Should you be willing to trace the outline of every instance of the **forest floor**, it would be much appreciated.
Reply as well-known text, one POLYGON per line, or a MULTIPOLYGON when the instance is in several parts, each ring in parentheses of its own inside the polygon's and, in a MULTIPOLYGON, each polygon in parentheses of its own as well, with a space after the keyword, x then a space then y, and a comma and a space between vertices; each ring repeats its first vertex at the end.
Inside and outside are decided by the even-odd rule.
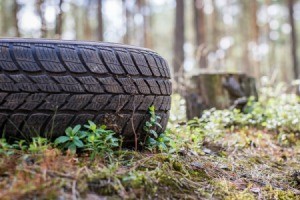
MULTIPOLYGON (((7 156, 0 156, 0 199, 125 199, 219 199, 300 199, 300 147, 296 145, 285 147, 279 146, 274 133, 254 130, 245 131, 237 130, 236 134, 241 134, 241 137, 258 138, 260 133, 265 137, 258 142, 251 139, 251 144, 241 148, 225 148, 221 145, 212 143, 206 143, 197 152, 187 149, 183 149, 176 153, 158 153, 127 151, 116 152, 110 159, 97 158, 92 162, 88 156, 82 155, 80 157, 71 155, 63 155, 59 150, 50 148, 39 154, 27 154, 23 153, 7 156)), ((227 133, 224 140, 231 140, 231 133, 227 133)))
POLYGON ((40 151, 32 152, 21 150, 16 150, 12 153, 5 152, 3 146, 0 157, 0 199, 239 199, 300 199, 300 142, 298 133, 299 122, 291 119, 300 114, 300 106, 288 97, 284 100, 273 99, 270 103, 250 105, 251 111, 246 114, 229 110, 221 111, 213 110, 209 111, 200 119, 196 119, 186 123, 170 122, 169 128, 166 133, 170 138, 167 149, 152 149, 139 152, 131 150, 116 150, 111 154, 103 156, 96 156, 93 160, 87 152, 75 155, 55 148, 50 144, 40 146, 40 151), (274 127, 274 119, 279 121, 274 127), (274 102, 276 102, 276 108, 272 107, 274 102), (275 112, 271 117, 270 112, 275 112))

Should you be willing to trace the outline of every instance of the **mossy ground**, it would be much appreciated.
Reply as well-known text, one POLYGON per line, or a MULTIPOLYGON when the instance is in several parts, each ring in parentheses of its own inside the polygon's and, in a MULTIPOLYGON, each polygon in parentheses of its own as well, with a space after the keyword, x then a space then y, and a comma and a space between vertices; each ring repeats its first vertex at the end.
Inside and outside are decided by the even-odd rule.
POLYGON ((41 153, 33 154, 28 154, 21 152, 8 156, 2 155, 0 159, 0 199, 96 199, 100 197, 107 197, 107 199, 226 199, 300 199, 300 146, 296 144, 286 146, 278 143, 276 134, 262 130, 250 129, 241 129, 227 132, 222 139, 215 142, 204 142, 201 147, 190 150, 188 146, 175 152, 161 153, 126 151, 116 151, 114 155, 104 158, 97 157, 93 162, 88 155, 82 154, 78 156, 63 154, 58 150, 50 147, 41 153), (237 141, 241 145, 231 145, 237 141))

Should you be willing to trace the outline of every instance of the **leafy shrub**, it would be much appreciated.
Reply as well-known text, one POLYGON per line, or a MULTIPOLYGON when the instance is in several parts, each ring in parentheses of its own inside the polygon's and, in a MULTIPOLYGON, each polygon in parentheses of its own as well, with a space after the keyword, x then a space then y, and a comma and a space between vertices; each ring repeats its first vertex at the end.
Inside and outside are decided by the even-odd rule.
POLYGON ((73 129, 70 127, 65 130, 66 136, 60 136, 55 140, 55 144, 60 148, 64 150, 66 149, 70 150, 71 153, 75 154, 77 151, 77 149, 82 149, 82 150, 91 152, 91 156, 92 160, 96 155, 102 155, 105 153, 110 153, 113 151, 112 149, 119 146, 119 139, 113 136, 116 134, 111 130, 107 130, 105 125, 98 127, 93 121, 88 121, 88 125, 84 125, 84 129, 79 125, 75 126, 73 129))
POLYGON ((147 148, 152 151, 157 149, 161 151, 167 151, 171 140, 166 134, 167 133, 162 133, 160 134, 156 132, 156 129, 157 127, 162 128, 158 121, 159 120, 161 119, 159 115, 158 117, 155 112, 155 108, 154 106, 150 106, 149 109, 150 116, 150 120, 145 123, 144 128, 147 134, 146 143, 147 148))

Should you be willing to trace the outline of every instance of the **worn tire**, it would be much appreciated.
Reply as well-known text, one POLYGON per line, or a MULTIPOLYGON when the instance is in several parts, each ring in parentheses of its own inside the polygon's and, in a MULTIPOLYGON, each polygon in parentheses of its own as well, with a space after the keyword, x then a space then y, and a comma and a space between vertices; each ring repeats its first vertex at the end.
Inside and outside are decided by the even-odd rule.
POLYGON ((165 129, 169 116, 171 87, 170 74, 166 61, 156 53, 147 49, 118 44, 70 41, 25 39, 0 39, 0 123, 1 133, 10 138, 31 137, 39 135, 54 138, 63 134, 67 127, 86 123, 89 119, 98 124, 104 124, 124 137, 125 144, 135 141, 135 134, 140 142, 146 136, 142 128, 149 117, 148 109, 151 105, 155 106, 157 115, 161 116, 162 129, 156 130, 160 132, 165 129))

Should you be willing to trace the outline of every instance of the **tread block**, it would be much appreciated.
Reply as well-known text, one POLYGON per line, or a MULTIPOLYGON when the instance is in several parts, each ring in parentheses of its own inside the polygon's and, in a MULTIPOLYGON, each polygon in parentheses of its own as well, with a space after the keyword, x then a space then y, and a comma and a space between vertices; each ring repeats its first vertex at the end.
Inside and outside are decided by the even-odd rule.
POLYGON ((9 116, 6 124, 4 128, 5 132, 5 134, 9 137, 13 138, 19 135, 23 136, 25 134, 23 134, 21 129, 21 125, 25 120, 27 116, 26 114, 11 114, 13 115, 9 116))
POLYGON ((144 54, 146 58, 146 59, 148 62, 150 66, 151 71, 153 72, 154 76, 158 76, 157 77, 161 76, 160 72, 155 60, 152 55, 148 54, 144 54))
POLYGON ((3 69, 5 71, 17 71, 18 69, 16 65, 12 62, 2 61, 0 61, 0 69, 3 69))
POLYGON ((141 104, 138 109, 140 110, 147 111, 152 104, 155 97, 153 96, 145 96, 142 103, 141 104))
POLYGON ((16 83, 18 84, 14 84, 22 91, 27 92, 37 92, 38 90, 38 86, 37 88, 36 84, 28 83, 16 83))
POLYGON ((166 75, 166 77, 170 78, 170 72, 169 67, 167 63, 164 59, 160 57, 161 62, 166 75))
POLYGON ((154 101, 153 104, 156 110, 160 110, 159 109, 162 105, 164 102, 163 103, 164 99, 164 96, 157 96, 154 101))
POLYGON ((40 136, 41 133, 42 135, 41 130, 42 126, 45 125, 46 122, 50 115, 41 113, 38 113, 30 115, 30 117, 25 121, 22 132, 25 132, 23 133, 27 135, 25 136, 40 136))
POLYGON ((122 130, 124 129, 128 122, 131 116, 131 114, 121 114, 117 116, 117 120, 118 124, 117 128, 114 129, 115 132, 121 134, 122 130))
POLYGON ((104 93, 104 91, 103 87, 99 84, 95 84, 93 85, 84 85, 85 89, 89 92, 96 93, 104 93))
POLYGON ((139 93, 146 94, 150 94, 151 92, 148 86, 144 80, 144 79, 139 78, 137 79, 133 79, 135 83, 138 88, 138 90, 141 92, 139 93))
POLYGON ((83 64, 81 63, 80 59, 76 50, 73 46, 64 45, 60 45, 59 48, 60 54, 62 58, 62 59, 65 63, 65 64, 71 72, 78 73, 82 73, 87 71, 83 64))
POLYGON ((109 104, 104 107, 104 110, 113 110, 117 112, 119 112, 124 106, 128 101, 131 98, 127 95, 117 95, 113 97, 112 97, 109 103, 109 104))
POLYGON ((165 81, 161 80, 158 80, 157 82, 160 88, 161 92, 161 94, 166 95, 167 95, 168 92, 167 91, 165 81))
POLYGON ((129 118, 127 123, 126 124, 123 132, 123 136, 126 137, 127 140, 134 140, 135 138, 134 131, 137 135, 137 138, 139 138, 140 134, 141 133, 137 132, 137 129, 140 125, 144 118, 144 115, 140 114, 135 114, 129 118))
MULTIPOLYGON (((0 129, 8 117, 8 115, 3 113, 0 113, 0 129)), ((1 132, 3 133, 3 129, 1 132)), ((0 134, 2 137, 4 136, 0 134)))
POLYGON ((92 72, 99 74, 103 74, 108 73, 108 72, 105 66, 99 57, 97 50, 97 49, 84 48, 82 47, 80 48, 79 48, 83 59, 87 66, 90 70, 92 72))
POLYGON ((45 75, 39 75, 35 76, 30 76, 30 77, 34 82, 39 83, 43 83, 41 84, 46 83, 54 83, 54 82, 49 76, 45 75))
POLYGON ((162 103, 160 108, 158 109, 163 110, 165 111, 170 109, 170 106, 171 100, 170 96, 164 96, 164 99, 162 103))
POLYGON ((80 63, 66 62, 65 63, 67 67, 68 67, 71 72, 78 73, 82 73, 87 72, 86 68, 80 63))
POLYGON ((76 50, 74 47, 75 46, 67 45, 59 45, 58 48, 59 46, 59 51, 62 58, 65 62, 70 62, 81 63, 80 60, 80 59, 76 50))
POLYGON ((97 93, 104 93, 104 89, 103 88, 96 79, 91 76, 88 76, 84 77, 78 77, 79 81, 84 84, 85 89, 90 92, 97 93))
POLYGON ((143 75, 150 76, 152 75, 152 73, 143 54, 134 52, 131 52, 131 53, 138 68, 143 75))
POLYGON ((22 69, 22 70, 30 72, 36 72, 41 71, 40 67, 35 63, 34 62, 18 61, 19 65, 22 69))
POLYGON ((53 84, 38 84, 39 89, 44 92, 60 92, 60 90, 58 86, 53 84))
POLYGON ((88 124, 87 123, 89 120, 93 121, 94 117, 94 115, 88 114, 81 114, 77 115, 73 122, 72 122, 70 126, 73 127, 79 124, 80 125, 88 124))
POLYGON ((152 79, 148 79, 150 80, 146 80, 146 81, 150 87, 151 92, 154 94, 161 94, 161 92, 157 83, 156 80, 152 79))
POLYGON ((79 84, 72 76, 68 75, 66 76, 53 76, 54 79, 58 82, 62 84, 66 84, 71 85, 79 84))
POLYGON ((87 103, 88 105, 89 100, 91 99, 93 95, 83 94, 85 95, 76 95, 70 96, 72 97, 68 100, 67 104, 66 104, 60 109, 65 110, 79 110, 83 108, 87 103))
POLYGON ((0 106, 0 110, 2 109, 6 110, 4 109, 10 110, 14 110, 18 107, 24 102, 26 98, 29 94, 27 93, 13 93, 6 97, 6 102, 5 102, 0 106))
POLYGON ((128 74, 133 75, 138 75, 139 73, 139 72, 136 67, 130 55, 130 53, 122 51, 116 51, 119 57, 121 62, 125 69, 128 74))
POLYGON ((44 67, 46 71, 51 72, 55 72, 53 73, 60 72, 65 72, 66 70, 64 66, 60 63, 56 62, 45 61, 41 61, 42 66, 44 67))
POLYGON ((69 92, 80 93, 84 92, 84 90, 81 86, 80 84, 74 85, 69 85, 61 84, 61 87, 64 91, 69 92))
POLYGON ((35 109, 38 105, 42 103, 42 102, 45 98, 48 95, 44 93, 36 93, 34 94, 33 94, 27 97, 26 101, 23 105, 22 103, 22 106, 18 109, 29 110, 29 111, 35 109))
POLYGON ((111 96, 112 95, 96 95, 92 100, 85 108, 85 110, 93 110, 98 111, 102 109, 108 102, 111 96))
POLYGON ((75 115, 69 114, 57 114, 53 116, 47 125, 45 129, 45 134, 47 134, 47 136, 51 138, 55 138, 64 134, 66 127, 68 127, 70 123, 70 122, 74 116, 75 115))
POLYGON ((172 85, 170 81, 164 81, 164 82, 166 86, 167 95, 171 95, 172 93, 172 85))
POLYGON ((2 91, 15 92, 19 91, 19 88, 13 83, 1 83, 0 86, 0 90, 2 91))
POLYGON ((121 65, 120 64, 117 58, 115 53, 109 50, 100 49, 100 51, 103 57, 104 61, 106 64, 106 65, 113 74, 125 74, 125 72, 121 65))
POLYGON ((91 76, 86 76, 82 77, 78 77, 79 81, 84 84, 97 84, 98 82, 96 79, 91 76))
POLYGON ((134 86, 134 81, 130 78, 118 78, 119 83, 120 82, 124 89, 126 93, 133 94, 137 94, 138 92, 138 91, 135 85, 134 86))
POLYGON ((12 59, 9 52, 9 44, 1 44, 0 49, 0 60, 3 61, 3 60, 6 61, 12 61, 12 59))
POLYGON ((122 119, 122 117, 114 114, 105 113, 107 114, 99 114, 95 119, 95 123, 98 125, 106 125, 108 130, 112 130, 117 133, 121 132, 123 128, 124 119, 125 121, 126 119, 127 118, 123 119, 125 118, 122 119))
POLYGON ((0 103, 5 100, 5 98, 8 94, 9 93, 0 92, 0 103))
POLYGON ((59 107, 65 103, 67 98, 70 95, 68 94, 51 94, 53 95, 49 95, 45 100, 45 103, 44 103, 37 109, 42 110, 47 110, 56 111, 59 107))
POLYGON ((41 61, 40 62, 45 69, 46 71, 53 72, 64 72, 66 71, 65 67, 61 64, 57 55, 54 46, 50 47, 44 46, 37 46, 39 47, 35 47, 36 51, 37 58, 41 61))
POLYGON ((17 74, 19 75, 10 75, 10 76, 15 82, 20 83, 31 83, 33 82, 29 80, 26 76, 22 74, 17 74))
POLYGON ((30 46, 24 47, 26 46, 20 46, 16 45, 14 46, 13 47, 13 52, 16 59, 18 63, 22 70, 30 72, 36 72, 41 71, 41 68, 37 65, 35 60, 33 56, 32 49, 31 50, 30 46))
POLYGON ((154 56, 154 58, 158 67, 158 68, 160 72, 163 77, 166 77, 166 74, 163 66, 161 62, 159 57, 158 56, 154 56))
POLYGON ((13 82, 9 77, 4 74, 0 74, 0 83, 13 83, 13 82))
POLYGON ((36 54, 39 60, 42 61, 46 61, 55 62, 59 63, 60 62, 58 57, 56 53, 55 47, 53 46, 37 46, 35 47, 36 51, 36 54))
POLYGON ((128 102, 127 105, 122 109, 127 110, 134 111, 138 109, 140 105, 143 101, 144 97, 143 95, 136 95, 132 97, 131 98, 128 102))
POLYGON ((112 77, 108 77, 106 78, 98 78, 98 79, 102 84, 107 92, 112 93, 123 93, 123 90, 119 83, 113 78, 112 77))

